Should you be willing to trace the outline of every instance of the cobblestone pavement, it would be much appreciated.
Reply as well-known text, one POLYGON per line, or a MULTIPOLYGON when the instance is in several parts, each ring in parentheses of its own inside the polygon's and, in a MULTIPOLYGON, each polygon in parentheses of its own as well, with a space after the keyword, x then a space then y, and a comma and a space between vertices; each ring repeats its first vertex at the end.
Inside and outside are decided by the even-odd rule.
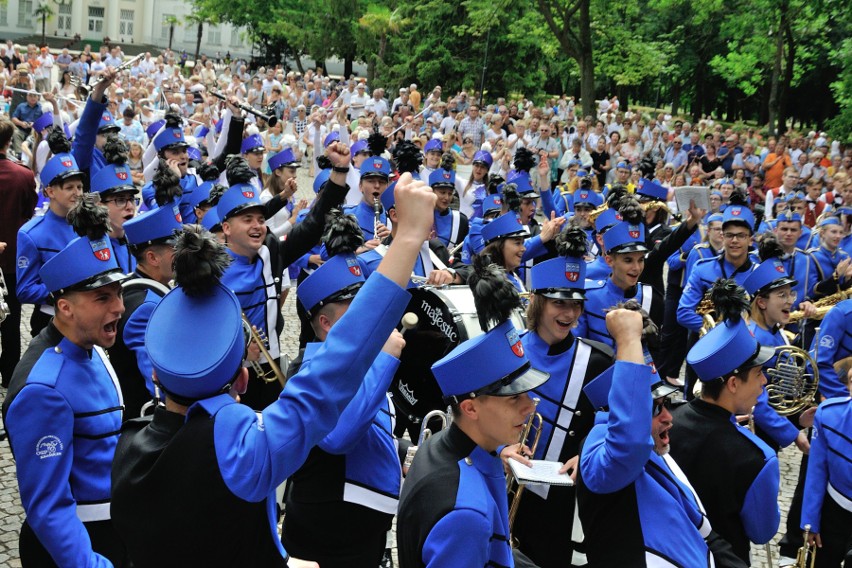
MULTIPOLYGON (((24 516, 18 492, 15 467, 8 441, 3 440, 0 444, 0 567, 17 568, 21 566, 18 554, 18 535, 24 516)), ((780 503, 782 515, 781 530, 785 527, 786 515, 797 479, 800 459, 800 454, 794 445, 780 453, 781 475, 781 486, 780 503)), ((295 291, 291 290, 284 304, 285 327, 281 342, 282 353, 287 353, 293 357, 297 354, 299 325, 295 310, 295 291)), ((752 545, 752 566, 759 568, 767 566, 765 548, 752 545)), ((30 338, 27 326, 32 307, 26 307, 22 319, 22 337, 26 347, 30 338)), ((307 178, 306 172, 300 171, 300 197, 309 198, 310 184, 307 178)), ((775 567, 778 561, 777 547, 773 546, 772 551, 775 567)), ((5 398, 6 389, 0 388, 0 402, 5 398)), ((773 541, 774 545, 781 538, 780 534, 773 541)), ((392 533, 390 540, 395 546, 395 539, 392 533)))

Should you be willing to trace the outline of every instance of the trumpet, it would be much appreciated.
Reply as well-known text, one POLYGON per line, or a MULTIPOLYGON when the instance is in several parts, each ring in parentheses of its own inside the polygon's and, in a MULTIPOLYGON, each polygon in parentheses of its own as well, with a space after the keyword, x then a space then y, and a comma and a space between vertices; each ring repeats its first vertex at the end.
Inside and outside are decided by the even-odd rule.
POLYGON ((259 361, 250 361, 250 365, 260 379, 267 383, 273 382, 277 380, 283 388, 286 382, 285 377, 275 360, 270 354, 267 347, 268 340, 265 333, 255 329, 243 313, 242 318, 244 330, 247 339, 246 344, 247 349, 252 342, 258 346, 261 354, 266 360, 270 367, 270 371, 265 371, 259 361))
MULTIPOLYGON (((76 87, 78 93, 85 96, 87 99, 95 86, 104 80, 104 76, 100 76, 96 80, 89 84, 84 84, 77 76, 71 75, 71 81, 76 87)), ((118 72, 133 66, 136 62, 144 57, 144 52, 124 62, 114 69, 118 72)))
POLYGON ((451 421, 451 413, 438 410, 433 410, 426 414, 422 421, 423 427, 419 436, 417 445, 409 446, 407 450, 403 465, 403 471, 407 473, 419 448, 426 440, 432 436, 433 432, 428 427, 429 422, 434 418, 440 420, 441 426, 433 433, 436 433, 448 427, 451 421))
MULTIPOLYGON (((250 106, 240 102, 235 104, 238 108, 263 120, 271 127, 273 127, 278 123, 278 118, 273 115, 266 115, 250 106)), ((210 91, 210 94, 219 99, 224 101, 228 101, 228 97, 217 91, 210 91)))
POLYGON ((0 268, 0 322, 4 321, 11 313, 11 310, 5 298, 10 294, 3 274, 2 268, 0 268))
POLYGON ((815 544, 809 544, 808 542, 810 535, 811 525, 807 523, 804 527, 804 545, 798 549, 795 565, 794 563, 795 568, 815 568, 816 548, 815 544))
MULTIPOLYGON (((529 445, 532 458, 535 455, 542 431, 543 421, 542 415, 535 410, 540 401, 540 398, 533 398, 534 409, 530 414, 519 437, 519 442, 521 446, 529 445), (534 432, 531 444, 527 444, 533 429, 534 432)), ((511 500, 508 515, 510 533, 519 508, 521 499, 525 486, 516 480, 514 476, 511 472, 507 475, 507 492, 511 500)))

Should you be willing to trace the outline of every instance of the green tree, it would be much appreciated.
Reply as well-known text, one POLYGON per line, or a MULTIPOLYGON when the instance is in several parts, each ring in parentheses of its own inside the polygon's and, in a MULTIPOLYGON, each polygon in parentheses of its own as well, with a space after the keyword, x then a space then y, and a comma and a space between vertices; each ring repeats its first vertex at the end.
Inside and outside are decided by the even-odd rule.
POLYGON ((42 40, 41 44, 42 46, 46 45, 46 21, 52 17, 55 13, 52 8, 48 4, 44 3, 39 6, 34 12, 35 16, 41 19, 42 29, 42 40))
POLYGON ((169 26, 169 34, 168 49, 171 50, 173 41, 175 26, 179 25, 180 21, 176 16, 170 15, 164 16, 164 24, 169 26))
POLYGON ((204 26, 212 24, 218 24, 218 17, 214 14, 210 13, 209 9, 203 6, 196 5, 191 14, 186 17, 186 24, 195 24, 197 28, 196 41, 196 46, 193 60, 196 64, 199 60, 201 43, 202 42, 204 26))
MULTIPOLYGON (((367 11, 358 21, 359 26, 366 32, 370 39, 377 40, 378 44, 374 54, 367 52, 368 71, 367 76, 368 83, 372 83, 375 78, 377 64, 385 65, 385 56, 389 36, 398 34, 402 28, 410 24, 410 20, 402 17, 401 12, 399 8, 392 10, 385 6, 373 4, 367 7, 367 11)), ((369 39, 362 36, 362 39, 369 39)), ((363 45, 364 41, 358 44, 363 45)))

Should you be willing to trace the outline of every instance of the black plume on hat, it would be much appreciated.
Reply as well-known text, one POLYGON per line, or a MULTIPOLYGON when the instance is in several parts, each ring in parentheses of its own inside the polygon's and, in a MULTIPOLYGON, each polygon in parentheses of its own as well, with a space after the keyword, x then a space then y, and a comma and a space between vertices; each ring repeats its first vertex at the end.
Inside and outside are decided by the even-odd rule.
POLYGON ((329 257, 340 254, 353 253, 364 244, 364 236, 357 219, 354 215, 342 213, 341 209, 332 209, 326 217, 326 229, 323 235, 322 239, 329 257))
POLYGON ((508 210, 519 214, 521 205, 521 197, 517 189, 517 185, 513 183, 509 183, 504 186, 503 193, 503 203, 508 209, 508 210))
POLYGON ((535 154, 525 147, 522 147, 517 150, 514 155, 513 164, 516 171, 523 171, 528 172, 535 166, 536 162, 535 154))
POLYGON ((49 132, 46 139, 51 152, 55 155, 62 153, 69 153, 72 147, 71 143, 66 137, 62 128, 56 126, 52 126, 49 132))
POLYGON ((221 173, 218 168, 214 164, 210 163, 201 163, 196 169, 196 174, 204 181, 214 181, 219 178, 221 173))
POLYGON ((367 139, 367 144, 372 156, 381 156, 386 149, 387 145, 387 138, 379 130, 377 125, 367 139))
POLYGON ((213 207, 217 205, 223 194, 227 191, 227 187, 221 184, 214 184, 211 189, 206 201, 213 207))
POLYGON ((468 282, 473 294, 475 306, 481 329, 485 332, 510 318, 512 311, 521 307, 521 301, 516 289, 506 277, 504 269, 493 263, 489 255, 476 255, 473 261, 473 272, 469 277, 468 282))
POLYGON ((639 312, 642 316, 643 325, 642 334, 642 341, 648 346, 655 346, 659 333, 659 328, 653 321, 646 310, 642 308, 641 304, 635 299, 629 299, 615 305, 614 309, 624 309, 639 312))
POLYGON ((126 142, 116 135, 109 135, 103 147, 104 160, 109 164, 120 165, 126 164, 128 158, 128 154, 129 150, 126 142))
POLYGON ((400 173, 412 173, 418 171, 423 161, 423 156, 421 150, 412 142, 408 140, 403 140, 396 145, 393 152, 393 157, 396 164, 397 168, 400 173))
POLYGON ((452 153, 446 151, 441 158, 440 167, 445 170, 450 171, 455 170, 456 160, 452 153))
POLYGON ((619 204, 618 211, 626 222, 637 225, 643 222, 644 218, 644 212, 638 200, 632 194, 626 194, 620 199, 619 204))
POLYGON ((739 189, 735 189, 731 194, 729 200, 729 204, 732 205, 748 206, 748 196, 743 190, 739 189))
POLYGON ((498 174, 489 174, 487 182, 487 190, 489 195, 491 195, 499 193, 499 185, 505 182, 504 178, 498 174))
POLYGON ((159 159, 159 165, 152 181, 155 191, 155 200, 160 207, 177 200, 182 196, 182 188, 180 185, 180 179, 176 173, 170 168, 164 159, 159 159))
POLYGON ((255 172, 250 168, 247 161, 242 156, 236 155, 231 155, 226 160, 226 176, 229 186, 232 186, 241 183, 250 183, 252 179, 256 176, 255 172))
POLYGON ((780 243, 774 233, 770 232, 766 232, 758 237, 758 254, 761 261, 765 261, 769 259, 783 257, 785 253, 780 243))
POLYGON ((625 196, 629 195, 627 188, 622 184, 617 183, 610 186, 606 201, 609 208, 619 209, 620 202, 625 196))
POLYGON ((214 235, 199 225, 185 225, 183 231, 178 234, 174 249, 174 263, 175 283, 189 296, 200 296, 209 294, 219 282, 223 273, 230 263, 231 259, 225 248, 214 235))
POLYGON ((587 236, 584 230, 573 223, 569 223, 566 229, 557 235, 555 242, 557 254, 564 257, 583 257, 586 255, 588 246, 587 236))
POLYGON ((170 111, 165 113, 164 119, 165 121, 165 126, 169 128, 181 128, 183 124, 183 119, 181 115, 176 112, 170 111))
POLYGON ((83 196, 68 213, 66 219, 78 236, 84 236, 92 240, 96 240, 101 238, 105 235, 110 232, 111 228, 108 209, 99 203, 99 195, 90 193, 83 196))
POLYGON ((716 312, 721 320, 730 320, 735 323, 739 321, 742 317, 742 312, 750 309, 747 291, 732 279, 718 279, 713 285, 710 291, 710 299, 715 308, 716 312))

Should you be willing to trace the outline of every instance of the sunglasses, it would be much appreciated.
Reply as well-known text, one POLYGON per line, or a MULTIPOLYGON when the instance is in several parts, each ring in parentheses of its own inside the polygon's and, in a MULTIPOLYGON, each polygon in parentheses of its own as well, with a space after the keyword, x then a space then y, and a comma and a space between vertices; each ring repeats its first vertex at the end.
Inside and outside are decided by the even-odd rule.
POLYGON ((662 410, 664 408, 670 411, 673 407, 673 403, 669 397, 665 397, 654 401, 652 411, 652 416, 656 417, 661 414, 662 410))

